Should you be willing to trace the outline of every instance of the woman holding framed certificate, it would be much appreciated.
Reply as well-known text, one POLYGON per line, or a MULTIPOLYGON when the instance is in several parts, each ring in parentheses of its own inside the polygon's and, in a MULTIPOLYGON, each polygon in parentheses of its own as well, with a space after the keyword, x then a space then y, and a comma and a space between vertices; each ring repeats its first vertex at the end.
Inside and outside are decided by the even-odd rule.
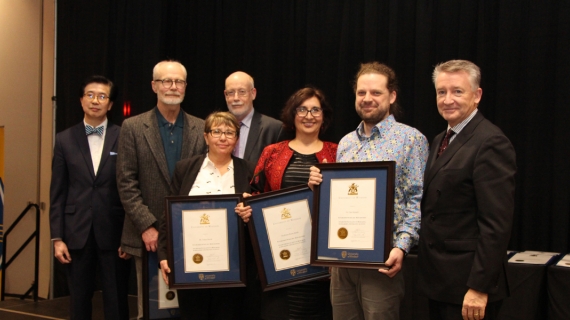
MULTIPOLYGON (((307 184, 309 176, 309 168, 314 164, 326 162, 335 162, 337 148, 337 144, 320 140, 321 135, 332 121, 332 110, 328 104, 322 91, 312 87, 305 87, 294 93, 288 100, 282 112, 281 117, 285 129, 295 133, 295 138, 267 146, 263 151, 255 169, 254 177, 251 183, 253 192, 267 192, 300 185, 307 184)), ((318 280, 294 285, 284 288, 264 292, 262 296, 261 315, 263 319, 332 319, 332 308, 330 303, 329 292, 330 282, 318 280)), ((245 222, 250 216, 244 216, 245 222)))
MULTIPOLYGON (((203 195, 232 194, 250 192, 249 182, 253 175, 253 163, 231 156, 239 135, 239 124, 236 118, 229 112, 214 112, 205 119, 204 138, 209 149, 206 154, 197 156, 179 161, 176 165, 172 180, 170 195, 203 195)), ((241 319, 243 297, 245 293, 245 288, 206 288, 204 289, 186 289, 178 290, 179 307, 182 319, 241 319)), ((167 259, 167 252, 166 223, 164 218, 160 221, 159 244, 158 256, 164 281, 168 284, 167 273, 171 272, 167 259)))

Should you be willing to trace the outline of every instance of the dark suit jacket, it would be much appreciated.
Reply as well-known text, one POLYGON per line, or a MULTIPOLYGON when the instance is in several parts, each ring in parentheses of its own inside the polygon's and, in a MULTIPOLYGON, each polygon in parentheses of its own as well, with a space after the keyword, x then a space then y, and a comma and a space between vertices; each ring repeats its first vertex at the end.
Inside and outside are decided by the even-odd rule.
POLYGON ((85 134, 85 126, 82 122, 56 135, 52 168, 52 177, 50 189, 50 226, 52 238, 61 238, 70 250, 83 249, 92 227, 99 248, 105 250, 117 250, 119 246, 123 224, 125 214, 118 193, 116 179, 116 165, 118 142, 120 127, 108 122, 102 154, 97 176, 95 176, 88 140, 85 134))
POLYGON ((436 301, 458 304, 462 304, 464 296, 469 288, 489 294, 489 302, 502 299, 509 294, 506 272, 506 251, 509 241, 513 217, 516 164, 514 147, 500 129, 484 118, 480 110, 449 145, 442 155, 437 159, 437 153, 445 132, 441 133, 433 140, 424 176, 424 189, 421 209, 422 213, 419 247, 418 267, 419 273, 418 286, 421 292, 436 301))
POLYGON ((284 139, 284 134, 281 121, 275 119, 264 115, 256 111, 255 110, 252 119, 251 126, 249 132, 243 159, 256 164, 264 148, 269 145, 275 143, 284 139))
MULTIPOLYGON (((142 232, 151 226, 158 228, 158 220, 164 210, 164 197, 168 195, 171 179, 169 172, 161 136, 159 131, 155 107, 149 111, 134 117, 125 120, 122 125, 119 143, 119 153, 117 161, 117 182, 122 202, 126 212, 126 216, 121 243, 123 251, 136 256, 142 257, 143 242, 141 236, 142 232)), ((184 113, 184 123, 181 160, 204 153, 206 146, 203 135, 204 127, 204 121, 191 115, 184 113)))
MULTIPOLYGON (((207 154, 203 154, 177 162, 173 176, 170 191, 170 195, 188 195, 194 183, 207 154)), ((251 192, 249 181, 252 179, 255 165, 253 163, 232 156, 234 167, 234 184, 236 193, 251 192)), ((167 259, 166 248, 166 220, 164 216, 160 219, 159 246, 158 254, 159 261, 167 259)))

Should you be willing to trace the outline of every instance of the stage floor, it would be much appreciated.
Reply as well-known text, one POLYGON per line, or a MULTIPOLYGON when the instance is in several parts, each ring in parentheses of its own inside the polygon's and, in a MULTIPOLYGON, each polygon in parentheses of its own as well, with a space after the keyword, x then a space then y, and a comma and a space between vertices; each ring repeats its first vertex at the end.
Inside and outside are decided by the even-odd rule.
MULTIPOLYGON (((22 300, 15 298, 8 298, 4 301, 0 301, 0 319, 21 320, 44 319, 69 319, 69 297, 62 297, 51 300, 40 300, 37 302, 28 299, 22 300)), ((102 296, 100 291, 96 291, 93 300, 93 310, 92 319, 104 319, 102 296)), ((137 296, 129 296, 129 311, 130 319, 136 319, 137 313, 137 296)))

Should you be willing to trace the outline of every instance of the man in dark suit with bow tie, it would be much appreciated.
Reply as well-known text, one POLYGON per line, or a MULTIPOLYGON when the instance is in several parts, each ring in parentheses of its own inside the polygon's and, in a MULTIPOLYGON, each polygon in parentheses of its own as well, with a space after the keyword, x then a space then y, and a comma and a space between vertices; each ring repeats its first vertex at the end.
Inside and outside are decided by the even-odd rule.
POLYGON ((120 127, 107 121, 107 112, 112 108, 115 89, 111 81, 101 76, 92 76, 85 81, 81 88, 80 100, 84 113, 84 121, 58 134, 55 142, 50 191, 50 225, 55 257, 65 266, 71 298, 70 305, 70 319, 91 319, 92 311, 91 301, 95 287, 95 274, 98 267, 103 295, 105 319, 128 319, 127 287, 129 265, 124 254, 120 248, 120 242, 125 214, 118 193, 116 179, 116 160, 120 127))
POLYGON ((480 68, 468 60, 451 60, 436 66, 433 73, 438 111, 448 123, 447 129, 433 140, 424 175, 423 196, 421 206, 422 215, 419 246, 418 267, 419 272, 418 289, 429 298, 430 319, 497 319, 502 300, 509 294, 506 272, 506 255, 513 219, 516 164, 515 151, 509 140, 499 128, 486 119, 477 108, 482 96, 480 68))

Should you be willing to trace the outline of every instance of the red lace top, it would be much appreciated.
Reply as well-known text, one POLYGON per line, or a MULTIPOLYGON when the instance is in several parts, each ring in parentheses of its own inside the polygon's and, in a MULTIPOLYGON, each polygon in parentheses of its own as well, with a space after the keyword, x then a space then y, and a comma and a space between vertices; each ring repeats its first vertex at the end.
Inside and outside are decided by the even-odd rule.
MULTIPOLYGON (((288 147, 290 140, 268 145, 262 153, 255 169, 253 178, 251 182, 253 194, 281 189, 283 174, 288 165, 293 154, 293 150, 288 147)), ((332 163, 336 161, 337 144, 329 142, 323 142, 323 149, 315 154, 320 164, 326 159, 326 163, 332 163)))

